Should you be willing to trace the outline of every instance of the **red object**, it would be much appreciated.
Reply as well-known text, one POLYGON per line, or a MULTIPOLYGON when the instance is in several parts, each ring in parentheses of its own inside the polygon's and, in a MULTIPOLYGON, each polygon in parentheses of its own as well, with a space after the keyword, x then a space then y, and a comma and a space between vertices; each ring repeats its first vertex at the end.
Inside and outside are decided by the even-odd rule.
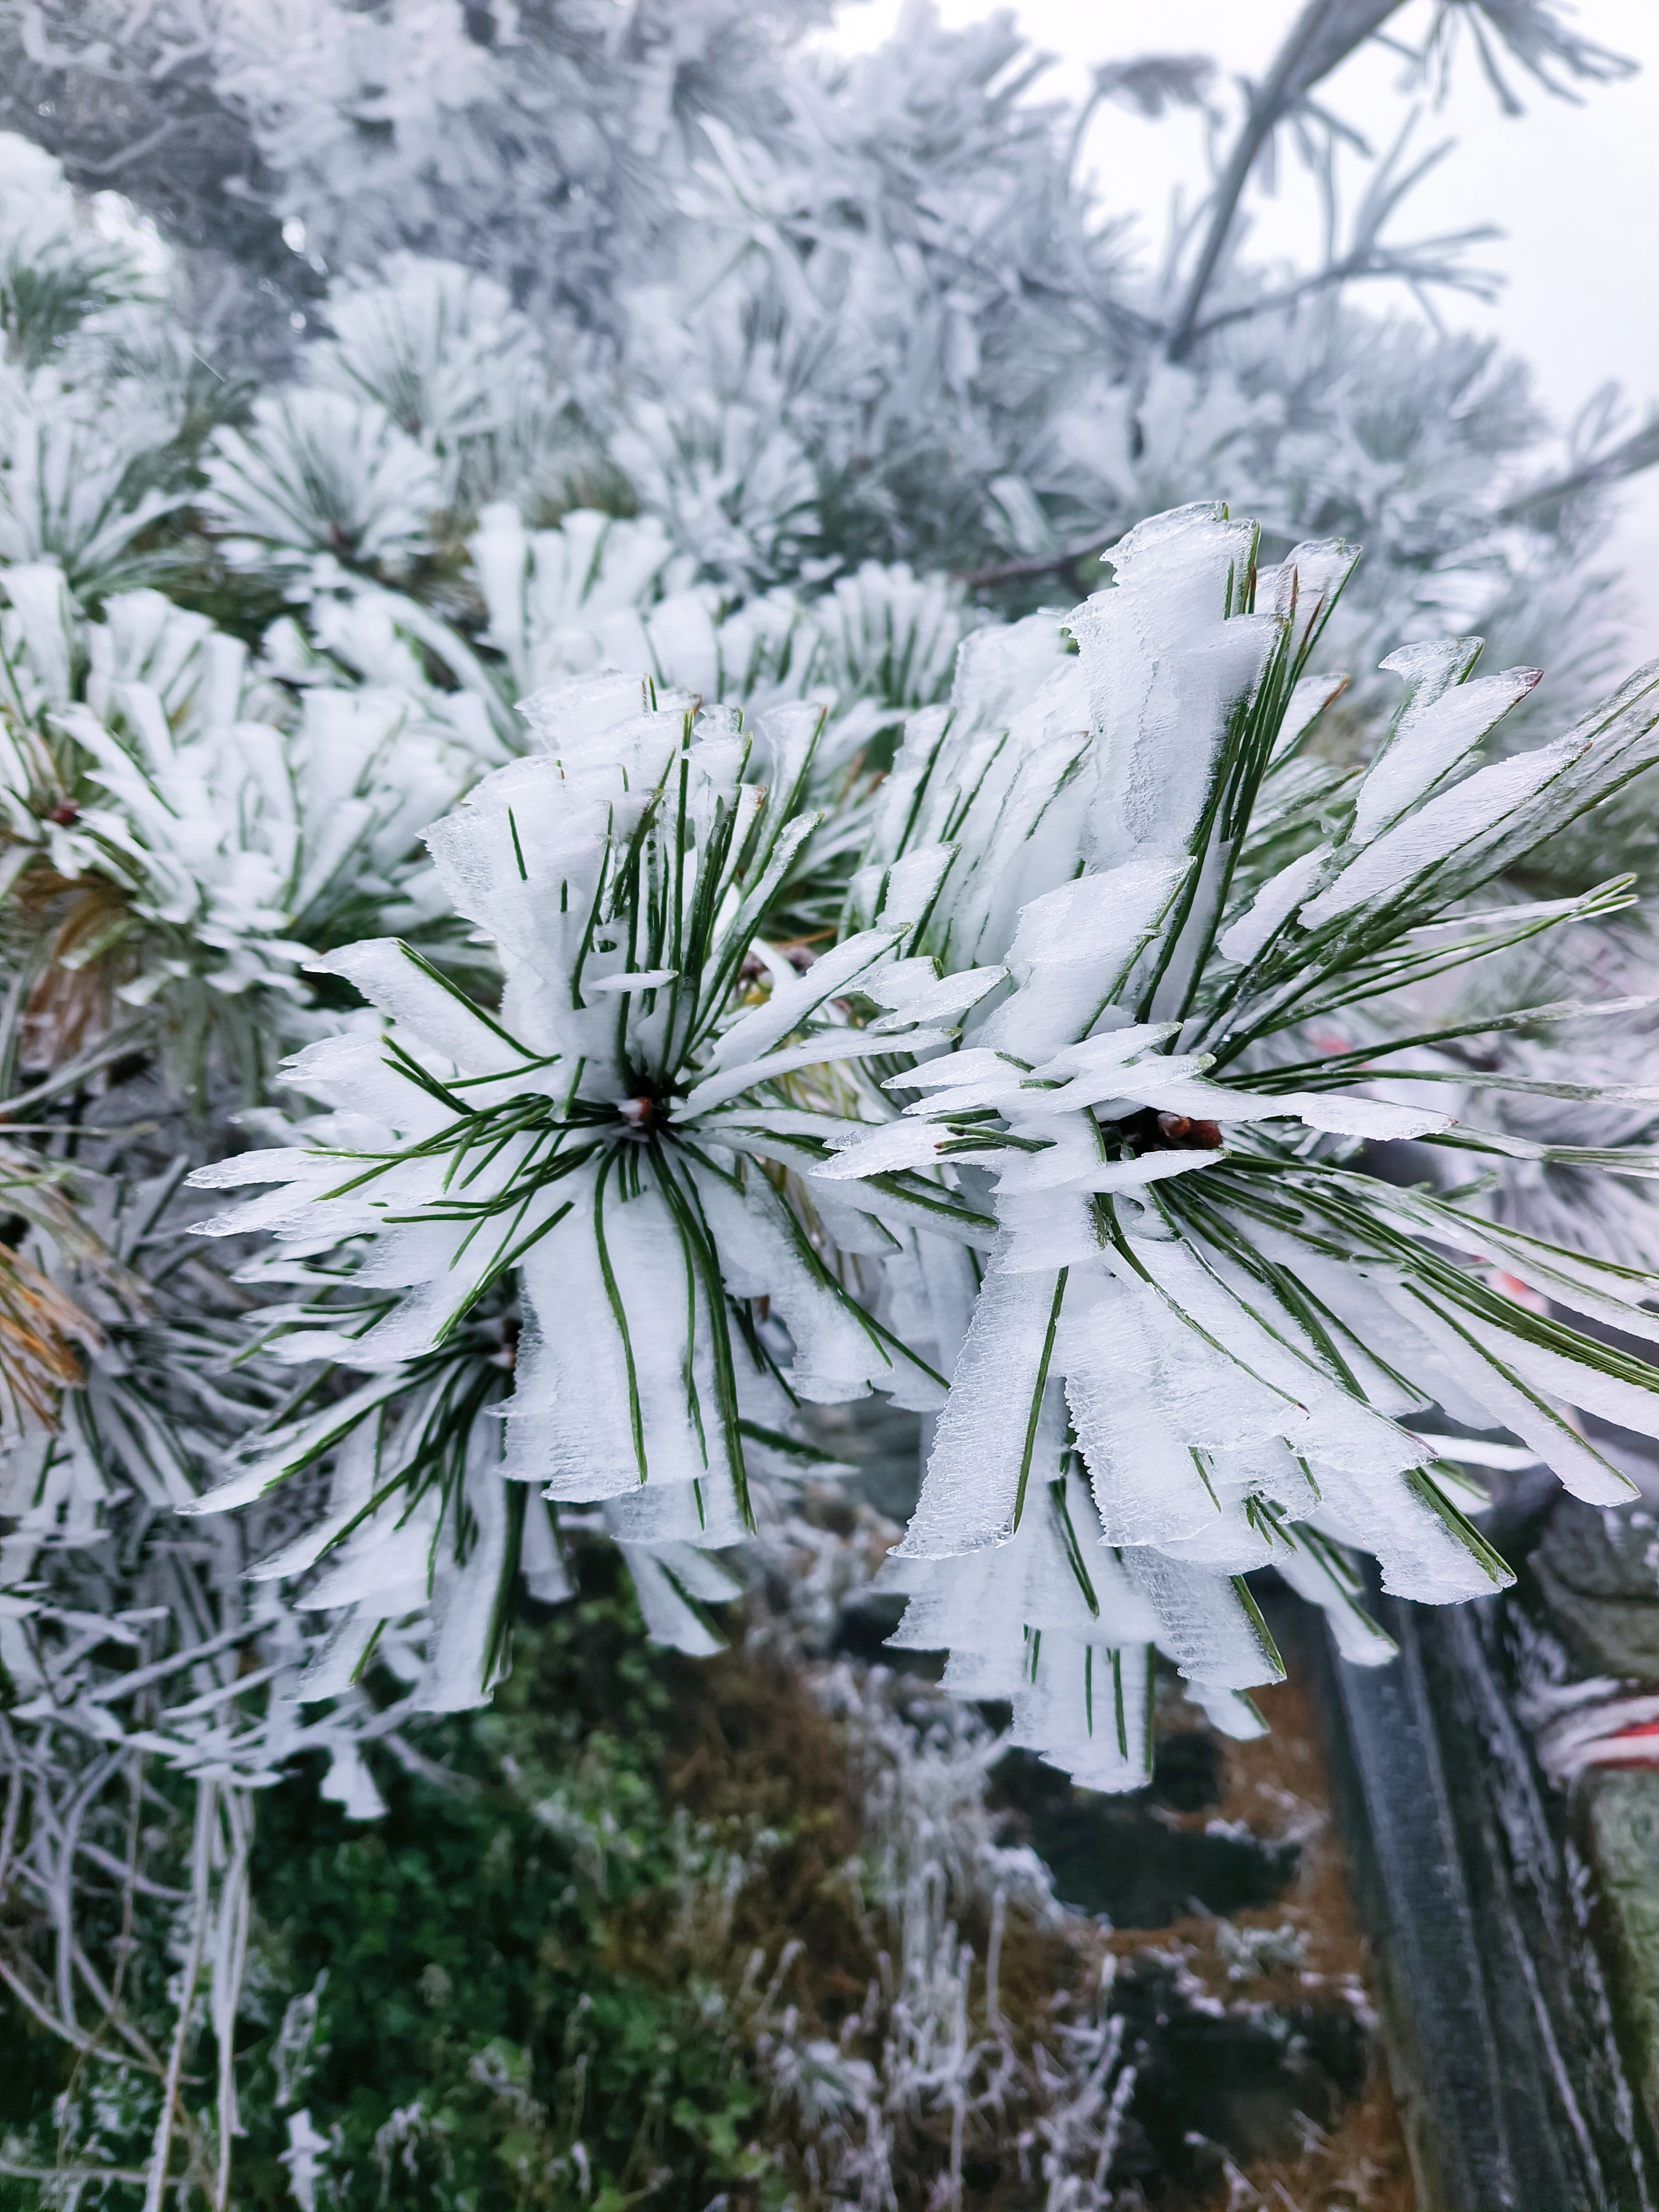
POLYGON ((1659 1765, 1659 1719, 1633 1725, 1613 1735, 1596 1741, 1595 1765, 1603 1767, 1632 1769, 1659 1765), (1631 1746, 1632 1754, 1625 1759, 1610 1759, 1602 1755, 1607 1749, 1631 1746))

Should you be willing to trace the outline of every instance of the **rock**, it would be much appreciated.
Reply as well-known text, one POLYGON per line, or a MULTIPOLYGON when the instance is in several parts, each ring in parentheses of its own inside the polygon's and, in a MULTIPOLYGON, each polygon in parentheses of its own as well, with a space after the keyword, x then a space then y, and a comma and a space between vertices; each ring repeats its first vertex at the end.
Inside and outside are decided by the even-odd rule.
POLYGON ((1582 1802, 1586 1840, 1597 1874, 1604 1923, 1601 1948, 1612 1976, 1616 2009, 1625 2036, 1633 2082, 1652 2125, 1659 2130, 1659 1772, 1604 1771, 1586 1778, 1582 1802))
POLYGON ((1559 1631, 1577 1661, 1590 1672, 1622 1678, 1659 1680, 1659 1525, 1650 1507, 1637 1505, 1616 1510, 1600 1509, 1563 1497, 1551 1514, 1547 1534, 1531 1557, 1532 1572, 1559 1631))

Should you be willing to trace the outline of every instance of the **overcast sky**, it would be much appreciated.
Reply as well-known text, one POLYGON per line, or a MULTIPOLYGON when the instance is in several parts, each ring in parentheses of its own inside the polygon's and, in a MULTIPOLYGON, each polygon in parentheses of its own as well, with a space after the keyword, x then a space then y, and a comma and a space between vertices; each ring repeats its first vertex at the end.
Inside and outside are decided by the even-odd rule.
MULTIPOLYGON (((1506 235, 1475 248, 1472 257, 1507 280, 1495 306, 1446 295, 1439 310, 1448 325, 1493 331, 1532 362, 1544 404, 1564 426, 1599 386, 1613 380, 1623 386, 1632 425, 1659 397, 1659 0, 1588 0, 1577 12, 1577 29, 1643 64, 1640 76, 1614 86, 1586 86, 1582 106, 1549 98, 1517 71, 1510 72, 1528 112, 1519 119, 1502 114, 1466 43, 1459 52, 1449 98, 1418 126, 1424 148, 1451 137, 1456 147, 1396 219, 1395 235, 1429 235, 1495 222, 1506 235)), ((1151 51, 1209 53, 1225 72, 1257 76, 1297 12, 1294 0, 1018 0, 1013 10, 1028 37, 1057 59, 1045 82, 1052 96, 1081 97, 1091 64, 1151 51)), ((1162 239, 1173 192, 1201 191, 1206 176, 1200 123, 1185 113, 1152 125, 1112 106, 1101 112, 1085 155, 1108 210, 1138 216, 1137 239, 1149 254, 1162 239)), ((1659 656, 1659 469, 1628 487, 1610 559, 1622 568, 1633 605, 1630 642, 1633 659, 1659 656)), ((1375 48, 1353 58, 1320 93, 1334 111, 1373 137, 1391 134, 1404 118, 1398 59, 1375 48)), ((1306 264, 1316 252, 1312 197, 1304 172, 1285 166, 1277 201, 1254 191, 1249 203, 1259 253, 1293 252, 1306 264)), ((848 49, 878 44, 896 23, 902 0, 851 0, 834 39, 848 49)), ((987 0, 937 0, 947 24, 967 24, 993 11, 987 0)), ((1428 0, 1418 0, 1397 21, 1406 39, 1427 18, 1428 0)))

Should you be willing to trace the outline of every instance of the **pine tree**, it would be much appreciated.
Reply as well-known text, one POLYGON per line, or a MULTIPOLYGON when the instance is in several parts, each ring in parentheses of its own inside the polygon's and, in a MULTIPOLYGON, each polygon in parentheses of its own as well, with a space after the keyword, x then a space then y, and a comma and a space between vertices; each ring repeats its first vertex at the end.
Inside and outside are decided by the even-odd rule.
MULTIPOLYGON (((1269 1564, 1325 1612, 1346 1659, 1386 1661, 1357 1560, 1429 1603, 1500 1588, 1509 1572, 1476 1528, 1481 1469, 1543 1462, 1596 1503, 1629 1492, 1576 1413, 1654 1435, 1655 1372, 1592 1332, 1650 1334, 1652 1120, 1632 885, 1651 866, 1636 781, 1659 757, 1659 672, 1599 696, 1611 636, 1592 560, 1608 487, 1655 452, 1602 412, 1553 465, 1520 366, 1359 300, 1369 281, 1474 286, 1462 240, 1392 242, 1418 164, 1395 146, 1322 267, 1286 279, 1242 258, 1239 197, 1278 137, 1332 181, 1337 128, 1316 89, 1392 9, 1312 0, 1247 111, 1198 224, 1156 277, 1133 267, 1071 173, 1080 121, 1032 100, 1032 67, 1005 21, 951 34, 915 7, 890 51, 849 64, 805 42, 816 7, 301 5, 15 9, 13 120, 55 149, 0 141, 0 878, 9 965, 0 1041, 10 1231, 0 1248, 3 1880, 35 1917, 0 1959, 15 1997, 84 2049, 114 2023, 156 2085, 152 2199, 177 2155, 226 2203, 248 1843, 258 1790, 313 1748, 354 1816, 379 1804, 366 1744, 414 1758, 418 1716, 482 1703, 507 1664, 514 1587, 558 1601, 571 1540, 620 1546, 652 1636, 696 1655, 818 1451, 800 1409, 880 1393, 933 1422, 920 1506, 882 1581, 909 1596, 899 1645, 948 1651, 947 1688, 1013 1705, 1015 1739, 1097 1790, 1139 1785, 1158 1652, 1224 1731, 1259 1728, 1248 1692, 1279 1668, 1245 1577, 1269 1564), (77 1932, 88 1851, 123 1867, 129 1906, 184 1871, 185 1966, 163 2051, 77 1932), (210 2097, 179 2087, 199 1984, 219 2050, 210 2097), (1402 1188, 1372 1148, 1410 1143, 1437 1182, 1402 1188), (1471 606, 1503 658, 1443 633, 1471 606)), ((1532 0, 1442 9, 1417 68, 1431 78, 1464 24, 1490 71, 1604 79, 1620 66, 1532 0)), ((1146 110, 1217 97, 1203 65, 1158 57, 1100 70, 1095 97, 1146 110)))

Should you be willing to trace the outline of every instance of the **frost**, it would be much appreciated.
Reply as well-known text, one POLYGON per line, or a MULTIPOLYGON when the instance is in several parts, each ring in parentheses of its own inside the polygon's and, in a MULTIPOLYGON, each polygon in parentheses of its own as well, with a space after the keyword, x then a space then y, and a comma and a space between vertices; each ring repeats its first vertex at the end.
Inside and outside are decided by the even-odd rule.
POLYGON ((937 1423, 919 1504, 901 1550, 907 1556, 946 1558, 1005 1542, 1012 1534, 1031 1472, 1058 1299, 1055 1278, 1044 1273, 1025 1277, 994 1271, 982 1288, 954 1366, 951 1393, 937 1423))
POLYGON ((1116 589, 1097 596, 1073 618, 1091 690, 1091 714, 1100 739, 1089 830, 1092 866, 1107 872, 1139 852, 1186 854, 1208 800, 1221 760, 1228 714, 1255 686, 1277 631, 1272 617, 1224 613, 1242 598, 1254 553, 1252 526, 1227 520, 1223 509, 1200 504, 1139 523, 1113 550, 1116 589))
POLYGON ((1452 645, 1413 648, 1390 656, 1382 665, 1407 679, 1408 699, 1358 788, 1352 834, 1358 843, 1368 843, 1443 782, 1467 755, 1541 678, 1541 670, 1519 668, 1494 677, 1468 680, 1475 641, 1460 641, 1452 645))
MULTIPOLYGON (((79 201, 48 156, 0 141, 0 878, 17 960, 5 1018, 7 1205, 0 1662, 15 1686, 6 1753, 38 1808, 13 1859, 24 1926, 73 1930, 81 1809, 158 1760, 192 1814, 178 2008, 231 2049, 253 1792, 313 1752, 354 1818, 376 1808, 366 1744, 490 1694, 519 1583, 546 1603, 570 1591, 569 1542, 618 1544, 653 1634, 690 1654, 719 1647, 744 1546, 814 1460, 798 1410, 877 1392, 932 1423, 922 1505, 884 1574, 910 1595, 899 1645, 941 1649, 951 1690, 1009 1704, 1018 1741, 1097 1789, 1138 1786, 1157 1654, 1224 1731, 1259 1729, 1248 1688, 1276 1673, 1244 1578, 1269 1563, 1325 1613, 1353 1664, 1388 1656, 1359 1601, 1362 1552, 1402 1595, 1449 1603, 1503 1584, 1459 1467, 1542 1461, 1598 1503, 1626 1491, 1585 1428, 1653 1429, 1650 1371, 1620 1346, 1653 1334, 1654 1077, 1618 866, 1651 846, 1638 777, 1659 758, 1653 669, 1589 709, 1610 633, 1585 561, 1595 496, 1649 450, 1592 415, 1563 474, 1537 476, 1522 375, 1478 338, 1275 297, 1218 233, 1207 299, 1137 297, 1049 126, 1022 100, 1018 37, 910 12, 880 55, 836 63, 722 0, 560 13, 559 37, 449 6, 121 10, 88 0, 52 67, 121 77, 136 208, 79 201), (186 50, 199 112, 253 155, 240 214, 173 159, 168 87, 186 50), (302 337, 238 242, 251 219, 325 280, 302 337), (999 620, 1009 589, 1047 597, 1103 546, 1111 580, 1078 605, 999 620), (1438 1189, 1383 1182, 1366 1147, 1406 1139, 1438 1189), (1534 991, 1518 961, 1540 943, 1579 980, 1534 991), (1536 893, 1509 872, 1547 842, 1536 893)), ((1374 233, 1309 284, 1459 272, 1374 233)), ((74 173, 93 173, 101 92, 57 112, 74 173)), ((295 2197, 332 2186, 302 2114, 288 2158, 295 2197)), ((94 2032, 49 1974, 34 1994, 78 2042, 94 2032)))

